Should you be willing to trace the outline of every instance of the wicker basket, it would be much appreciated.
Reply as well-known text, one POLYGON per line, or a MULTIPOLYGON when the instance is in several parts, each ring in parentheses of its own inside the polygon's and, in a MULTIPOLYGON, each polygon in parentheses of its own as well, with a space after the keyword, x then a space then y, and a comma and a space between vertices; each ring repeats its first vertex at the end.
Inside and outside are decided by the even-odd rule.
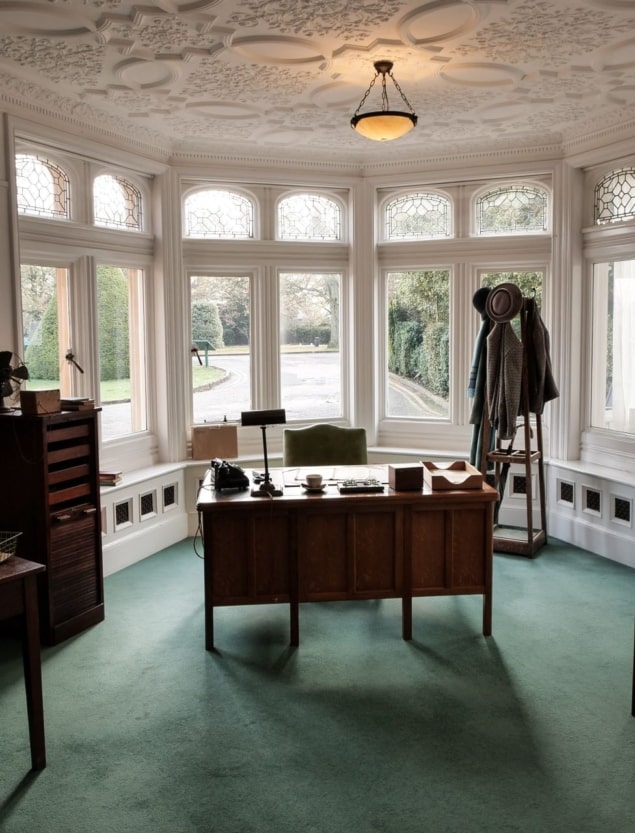
POLYGON ((23 532, 0 532, 0 562, 3 562, 15 554, 17 546, 17 540, 22 533, 23 532))

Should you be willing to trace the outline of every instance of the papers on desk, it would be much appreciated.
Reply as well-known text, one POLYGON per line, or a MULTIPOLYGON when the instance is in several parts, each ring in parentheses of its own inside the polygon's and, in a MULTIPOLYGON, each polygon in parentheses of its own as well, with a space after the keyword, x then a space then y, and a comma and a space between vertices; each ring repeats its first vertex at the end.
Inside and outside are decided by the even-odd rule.
POLYGON ((346 480, 377 480, 381 483, 387 483, 387 474, 386 467, 381 465, 357 465, 353 466, 319 466, 283 469, 283 485, 298 485, 306 482, 306 474, 317 473, 322 474, 324 480, 328 483, 336 483, 346 480))

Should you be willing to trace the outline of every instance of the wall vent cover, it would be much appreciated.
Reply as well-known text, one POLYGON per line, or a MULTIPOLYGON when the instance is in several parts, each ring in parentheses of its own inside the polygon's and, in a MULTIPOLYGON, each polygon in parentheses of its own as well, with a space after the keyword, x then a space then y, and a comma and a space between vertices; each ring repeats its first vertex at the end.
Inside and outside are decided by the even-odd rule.
POLYGON ((147 493, 141 494, 139 499, 140 515, 141 520, 145 520, 156 515, 156 493, 153 491, 147 493))
POLYGON ((121 529, 132 524, 132 500, 128 498, 128 500, 116 503, 114 506, 115 529, 121 529))
POLYGON ((632 501, 629 499, 616 496, 613 496, 612 516, 612 520, 630 527, 632 523, 632 501))
POLYGON ((596 489, 585 487, 584 492, 584 511, 597 515, 601 515, 601 493, 596 489))
POLYGON ((163 510, 165 511, 176 506, 177 502, 177 483, 166 485, 163 488, 163 510))
POLYGON ((574 506, 575 496, 574 484, 572 482, 560 480, 559 483, 559 502, 567 505, 574 506))

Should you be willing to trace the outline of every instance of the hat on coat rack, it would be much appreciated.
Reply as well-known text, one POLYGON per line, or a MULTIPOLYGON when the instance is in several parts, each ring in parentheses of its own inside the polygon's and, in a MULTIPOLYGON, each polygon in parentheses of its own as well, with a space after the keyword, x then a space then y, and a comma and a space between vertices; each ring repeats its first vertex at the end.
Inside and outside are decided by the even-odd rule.
POLYGON ((516 284, 510 283, 504 283, 494 287, 487 297, 486 302, 486 311, 489 318, 498 323, 505 323, 511 321, 521 310, 523 306, 523 296, 521 290, 516 284))

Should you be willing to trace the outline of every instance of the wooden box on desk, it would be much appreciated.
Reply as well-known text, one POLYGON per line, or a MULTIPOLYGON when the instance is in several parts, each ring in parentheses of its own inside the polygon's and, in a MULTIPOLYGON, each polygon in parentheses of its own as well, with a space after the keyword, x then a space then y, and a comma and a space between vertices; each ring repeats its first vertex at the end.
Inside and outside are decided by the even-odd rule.
POLYGON ((45 390, 20 391, 20 404, 23 414, 32 415, 59 413, 61 410, 61 398, 59 389, 45 390))
POLYGON ((423 486, 423 467, 421 463, 408 464, 389 464, 388 469, 388 478, 390 487, 396 491, 421 490, 423 486))
POLYGON ((453 490, 478 489, 482 488, 483 477, 480 471, 465 461, 457 461, 445 464, 424 461, 422 464, 425 483, 433 490, 453 490))

